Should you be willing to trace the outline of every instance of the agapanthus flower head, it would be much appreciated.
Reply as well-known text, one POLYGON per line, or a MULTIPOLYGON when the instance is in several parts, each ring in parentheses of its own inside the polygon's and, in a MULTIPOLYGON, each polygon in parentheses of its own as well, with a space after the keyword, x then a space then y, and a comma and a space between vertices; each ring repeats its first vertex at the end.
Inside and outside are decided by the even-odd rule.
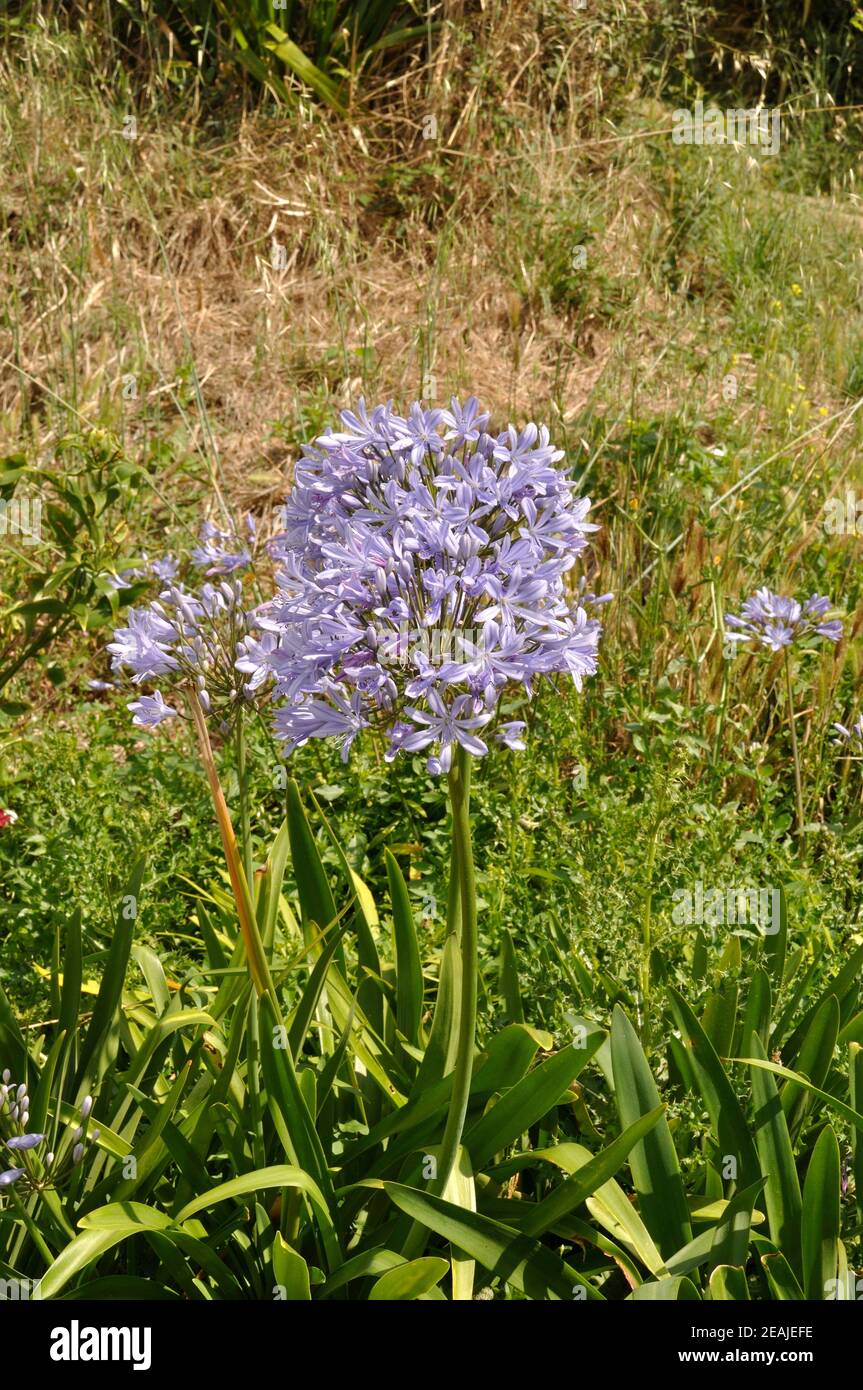
POLYGON ((779 651, 819 637, 835 642, 841 637, 843 629, 840 620, 824 620, 833 606, 829 597, 815 595, 802 602, 762 588, 744 602, 739 615, 726 614, 727 638, 733 642, 747 642, 753 639, 760 646, 773 651, 779 651))
POLYGON ((345 760, 359 731, 372 726, 387 738, 386 758, 427 749, 428 767, 435 773, 448 771, 457 745, 478 757, 487 753, 489 733, 511 748, 523 748, 524 722, 509 720, 495 729, 503 691, 519 686, 529 699, 541 679, 570 674, 577 688, 596 671, 601 624, 587 610, 604 601, 570 581, 570 572, 596 526, 589 521, 590 499, 578 497, 544 425, 488 434, 489 417, 473 397, 442 410, 414 403, 404 418, 388 404, 342 413, 342 431, 324 433, 298 463, 284 514, 284 532, 270 547, 278 565, 278 593, 259 613, 260 637, 246 640, 238 666, 254 690, 271 681, 277 702, 276 729, 289 752, 313 738, 339 737, 345 760))
MULTIPOLYGON (((126 625, 118 629, 108 647, 113 671, 130 672, 133 684, 158 682, 181 696, 183 690, 195 690, 205 713, 214 708, 222 724, 229 728, 234 711, 252 695, 237 676, 235 661, 243 655, 250 630, 250 616, 244 607, 242 583, 237 578, 208 581, 191 590, 176 578, 177 568, 173 561, 163 572, 167 577, 157 599, 127 612, 126 625)), ((153 728, 178 715, 180 710, 165 700, 162 689, 142 695, 128 704, 135 726, 153 728)), ((210 525, 205 533, 209 545, 213 529, 210 525)), ((152 573, 157 573, 155 562, 151 564, 152 573)))

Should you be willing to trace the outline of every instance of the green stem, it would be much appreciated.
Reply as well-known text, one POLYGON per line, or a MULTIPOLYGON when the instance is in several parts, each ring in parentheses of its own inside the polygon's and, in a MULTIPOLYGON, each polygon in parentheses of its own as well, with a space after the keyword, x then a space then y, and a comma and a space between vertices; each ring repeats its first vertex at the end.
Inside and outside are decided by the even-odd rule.
POLYGON ((254 869, 252 851, 247 771, 246 745, 242 709, 237 714, 236 734, 237 746, 237 768, 240 802, 241 830, 241 840, 246 878, 250 891, 254 898, 254 869))
POLYGON ((26 1204, 14 1190, 14 1185, 9 1189, 15 1205, 18 1209, 24 1224, 45 1263, 47 1269, 54 1263, 55 1257, 45 1241, 32 1215, 27 1208, 26 1204))
POLYGON ((446 927, 446 938, 455 933, 460 937, 460 893, 457 843, 454 836, 451 848, 446 927))
MULTIPOLYGON (((256 1001, 252 1000, 250 1004, 246 1047, 247 1065, 246 1075, 248 1090, 253 1157, 257 1168, 266 1166, 259 1081, 260 1051, 259 1019, 256 1001)), ((237 767, 240 803, 241 848, 246 879, 255 907, 254 868, 252 852, 245 735, 242 708, 237 714, 236 735, 237 767)))
POLYGON ((460 945, 461 971, 461 995, 457 1050, 449 1108, 437 1166, 437 1190, 442 1193, 456 1163, 468 1104, 472 1074, 477 1012, 478 953, 476 897, 469 810, 471 755, 459 745, 449 777, 449 791, 452 814, 453 857, 457 864, 461 922, 460 945))
POLYGON ((786 647, 784 659, 789 722, 794 768, 797 811, 797 828, 801 851, 804 843, 804 826, 805 822, 799 753, 796 733, 790 657, 786 647))

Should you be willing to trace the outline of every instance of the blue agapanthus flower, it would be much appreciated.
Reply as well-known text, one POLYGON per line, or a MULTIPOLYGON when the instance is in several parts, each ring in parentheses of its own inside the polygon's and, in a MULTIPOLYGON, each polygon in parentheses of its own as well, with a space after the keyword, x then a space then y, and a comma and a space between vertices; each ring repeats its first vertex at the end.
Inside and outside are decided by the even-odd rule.
POLYGON ((389 404, 342 414, 343 431, 324 433, 299 462, 284 513, 284 532, 273 544, 279 593, 258 613, 263 638, 246 639, 238 665, 253 690, 272 679, 276 701, 275 726, 289 753, 312 738, 338 737, 345 761, 358 732, 369 727, 383 732, 387 758, 428 749, 428 767, 435 773, 448 771, 456 746, 482 757, 492 735, 509 747, 522 748, 523 721, 497 722, 503 691, 519 686, 530 698, 538 682, 559 673, 571 676, 577 688, 596 671, 601 624, 588 610, 603 601, 570 582, 570 572, 596 526, 589 522, 590 499, 578 497, 544 426, 489 434, 489 417, 473 397, 444 411, 414 404, 404 419, 389 404))
POLYGON ((733 642, 747 642, 753 639, 761 646, 774 651, 779 651, 814 637, 822 637, 835 642, 841 637, 843 628, 840 620, 823 621, 833 607, 830 599, 825 596, 814 595, 802 603, 795 599, 776 594, 763 587, 743 603, 740 615, 726 614, 725 619, 727 627, 726 638, 733 642))
POLYGON ((21 1135, 13 1136, 5 1141, 7 1147, 15 1151, 25 1151, 36 1147, 45 1140, 46 1135, 42 1133, 29 1133, 21 1135))

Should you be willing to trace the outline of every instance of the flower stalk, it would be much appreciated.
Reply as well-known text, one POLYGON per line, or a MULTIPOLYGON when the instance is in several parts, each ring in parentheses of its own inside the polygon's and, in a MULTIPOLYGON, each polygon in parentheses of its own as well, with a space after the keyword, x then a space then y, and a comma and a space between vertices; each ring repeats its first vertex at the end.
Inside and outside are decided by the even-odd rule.
MULTIPOLYGON (((456 1162, 469 1100, 475 1043, 478 985, 478 941, 475 878, 471 838, 469 807, 471 772, 471 755, 459 745, 448 779, 452 818, 453 851, 452 862, 457 871, 460 930, 461 991, 457 1051, 447 1120, 438 1160, 437 1181, 439 1191, 443 1192, 456 1162)), ((452 907, 453 898, 451 885, 450 903, 452 907)))
POLYGON ((266 993, 275 999, 268 963, 257 925, 256 915, 249 885, 213 755, 205 718, 196 690, 192 687, 188 697, 202 760, 207 776, 234 897, 249 970, 258 997, 266 993))
POLYGON ((797 830, 801 848, 803 843, 805 819, 803 799, 801 773, 799 753, 795 723, 795 713, 792 682, 791 663, 787 647, 784 654, 784 663, 789 722, 795 781, 797 817, 797 830))

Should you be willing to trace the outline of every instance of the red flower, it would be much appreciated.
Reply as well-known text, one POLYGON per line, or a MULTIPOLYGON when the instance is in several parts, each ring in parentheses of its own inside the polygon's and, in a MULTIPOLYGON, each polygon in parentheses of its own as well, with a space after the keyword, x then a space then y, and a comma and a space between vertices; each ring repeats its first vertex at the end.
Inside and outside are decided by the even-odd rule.
POLYGON ((2 829, 13 823, 17 818, 15 811, 0 809, 0 829, 2 829))

